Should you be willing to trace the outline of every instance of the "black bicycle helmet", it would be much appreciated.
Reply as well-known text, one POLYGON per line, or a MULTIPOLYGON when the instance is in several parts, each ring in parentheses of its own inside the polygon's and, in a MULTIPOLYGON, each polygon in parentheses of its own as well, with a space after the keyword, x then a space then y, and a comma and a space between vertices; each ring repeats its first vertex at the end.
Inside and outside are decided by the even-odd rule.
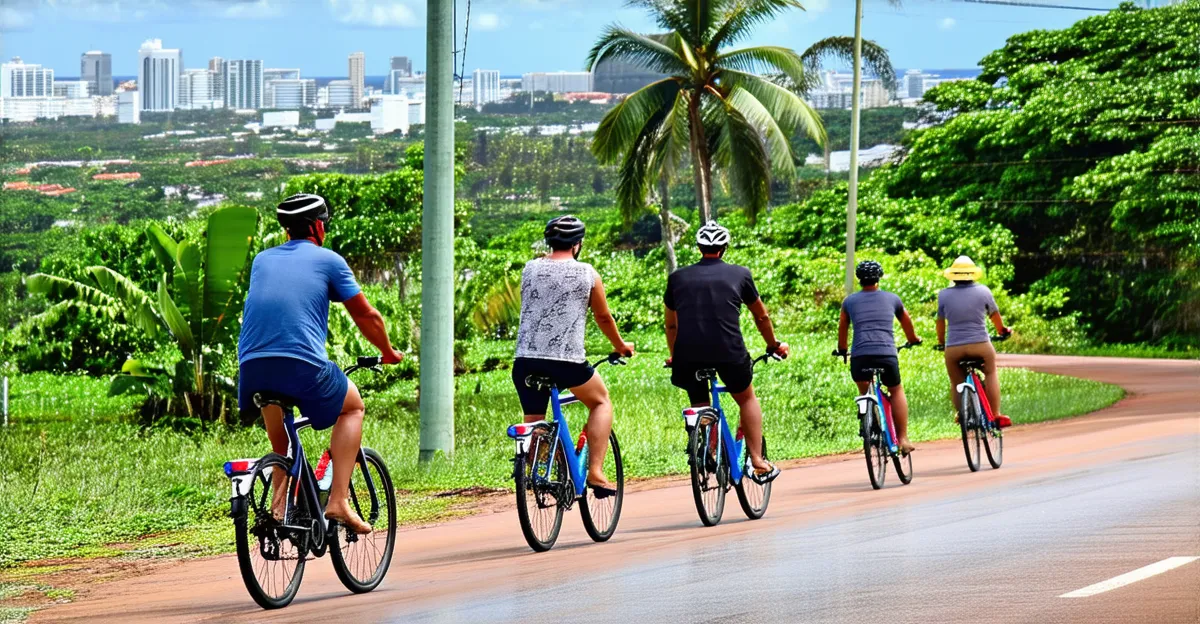
POLYGON ((318 195, 302 193, 290 196, 278 205, 276 214, 279 222, 284 228, 290 231, 294 229, 304 231, 317 221, 328 223, 330 218, 330 211, 324 198, 318 195))
POLYGON ((582 241, 585 236, 585 224, 575 216, 565 215, 550 220, 545 227, 544 236, 547 244, 556 249, 567 249, 582 241))
POLYGON ((884 275, 882 265, 876 261, 872 260, 866 260, 858 263, 855 271, 855 275, 860 282, 878 282, 884 275))

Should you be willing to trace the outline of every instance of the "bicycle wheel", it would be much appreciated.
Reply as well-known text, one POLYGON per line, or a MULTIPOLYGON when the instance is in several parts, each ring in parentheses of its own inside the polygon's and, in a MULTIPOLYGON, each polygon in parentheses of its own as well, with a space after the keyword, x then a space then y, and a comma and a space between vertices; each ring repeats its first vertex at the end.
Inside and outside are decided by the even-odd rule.
POLYGON ((294 480, 286 476, 292 464, 292 459, 275 454, 268 454, 257 464, 252 476, 244 511, 235 517, 236 550, 242 579, 252 598, 264 609, 284 608, 294 599, 302 579, 311 530, 297 527, 312 527, 312 518, 305 489, 302 484, 297 488, 294 480), (290 511, 285 523, 276 519, 272 512, 272 481, 276 472, 284 474, 284 492, 298 492, 296 504, 290 511))
POLYGON ((989 463, 993 469, 997 469, 1001 466, 1003 459, 1003 437, 1002 430, 993 423, 986 427, 983 437, 984 445, 989 463))
MULTIPOLYGON (((737 495, 742 509, 749 519, 754 520, 762 518, 766 511, 770 499, 772 482, 761 485, 749 478, 747 472, 736 486, 737 495)), ((767 443, 764 435, 762 441, 762 454, 764 459, 768 459, 767 450, 767 443)), ((748 447, 744 453, 743 466, 750 466, 750 457, 748 447)))
POLYGON ((566 474, 566 460, 561 448, 556 451, 553 474, 548 476, 549 456, 554 434, 551 429, 540 429, 531 434, 529 454, 516 457, 515 465, 517 510, 522 532, 529 546, 536 552, 548 551, 556 541, 561 527, 564 507, 570 501, 561 499, 573 495, 566 474))
POLYGON ((892 455, 893 464, 901 483, 906 485, 910 483, 913 477, 912 458, 911 453, 907 454, 902 454, 898 451, 896 454, 892 455))
MULTIPOLYGON (((623 499, 623 464, 615 431, 609 435, 608 451, 605 453, 603 470, 606 478, 617 487, 616 495, 598 499, 590 489, 585 487, 584 499, 581 503, 580 510, 586 532, 596 542, 606 542, 615 532, 621 511, 623 499)), ((589 444, 580 459, 586 470, 590 449, 589 444)))
POLYGON ((351 476, 350 489, 350 505, 374 529, 371 533, 361 535, 349 532, 340 523, 335 525, 331 545, 331 558, 335 571, 345 587, 355 593, 366 593, 376 588, 385 576, 391 561, 396 538, 396 504, 394 488, 386 467, 380 455, 372 449, 363 448, 366 464, 358 462, 351 476))
POLYGON ((978 471, 980 467, 980 456, 979 415, 976 408, 971 391, 963 389, 960 396, 960 426, 964 450, 970 472, 978 471))
POLYGON ((719 447, 719 422, 715 419, 702 419, 693 429, 689 438, 688 451, 692 490, 696 508, 702 522, 706 526, 713 526, 720 522, 723 512, 727 488, 727 468, 724 461, 724 454, 719 447))
POLYGON ((872 404, 862 419, 861 424, 862 428, 863 446, 870 482, 874 490, 881 489, 885 483, 888 452, 880 425, 878 407, 872 404))

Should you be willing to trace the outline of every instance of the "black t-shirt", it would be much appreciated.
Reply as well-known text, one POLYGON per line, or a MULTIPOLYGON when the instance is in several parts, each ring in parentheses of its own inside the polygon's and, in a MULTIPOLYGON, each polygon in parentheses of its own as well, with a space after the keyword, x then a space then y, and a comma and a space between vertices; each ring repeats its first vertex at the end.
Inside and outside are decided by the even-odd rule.
POLYGON ((674 353, 675 359, 682 362, 722 363, 739 361, 749 356, 741 333, 739 319, 742 304, 749 305, 760 299, 750 272, 747 268, 726 263, 719 259, 704 258, 698 263, 678 270, 669 276, 664 300, 666 307, 677 312, 678 330, 674 353))

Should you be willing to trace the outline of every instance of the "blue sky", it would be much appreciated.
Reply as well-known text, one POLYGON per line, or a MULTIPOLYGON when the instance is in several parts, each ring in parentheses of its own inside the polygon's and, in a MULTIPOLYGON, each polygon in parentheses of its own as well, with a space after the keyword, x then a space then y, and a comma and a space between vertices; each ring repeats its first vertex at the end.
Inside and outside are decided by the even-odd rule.
MULTIPOLYGON (((264 59, 266 67, 300 67, 304 76, 345 76, 349 52, 364 51, 369 75, 385 74, 389 56, 409 55, 417 69, 425 68, 425 0, 0 0, 0 57, 16 56, 54 68, 60 76, 77 75, 79 54, 95 48, 113 53, 113 74, 134 75, 139 44, 146 38, 162 38, 165 47, 182 49, 186 67, 205 67, 209 57, 264 59)), ((653 25, 641 10, 626 8, 624 0, 473 0, 467 68, 499 69, 503 75, 582 68, 587 51, 604 25, 615 21, 634 29, 651 32, 653 25)), ((865 0, 865 35, 888 48, 896 68, 970 68, 1012 34, 1038 28, 1062 28, 1093 13, 1069 10, 985 5, 943 0, 905 0, 901 9, 892 8, 883 0, 865 0)), ((784 45, 801 50, 822 37, 853 34, 853 0, 801 0, 808 10, 794 12, 772 24, 761 27, 753 42, 784 45)), ((1120 0, 1054 0, 1055 4, 1095 7, 1116 7, 1120 0)), ((466 0, 460 0, 460 37, 466 0)))

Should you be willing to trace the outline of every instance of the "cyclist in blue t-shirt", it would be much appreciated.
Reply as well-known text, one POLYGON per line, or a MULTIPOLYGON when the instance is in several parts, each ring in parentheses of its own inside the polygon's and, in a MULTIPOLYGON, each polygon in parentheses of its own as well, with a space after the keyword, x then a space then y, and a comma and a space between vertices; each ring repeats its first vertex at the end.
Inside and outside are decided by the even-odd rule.
MULTIPOLYGON (((403 356, 391 347, 382 315, 367 301, 343 257, 322 247, 330 214, 325 200, 318 195, 298 194, 288 198, 277 207, 277 217, 290 239, 283 245, 262 251, 253 260, 239 343, 239 408, 246 414, 257 410, 252 398, 256 392, 271 392, 289 396, 317 430, 333 427, 330 446, 334 478, 325 515, 357 533, 372 531, 348 503, 349 483, 360 445, 365 408, 358 390, 337 365, 327 359, 326 348, 330 302, 342 302, 365 338, 382 351, 384 363, 399 363, 403 356)), ((281 408, 272 404, 260 410, 274 451, 286 455, 289 445, 281 408)), ((278 515, 282 511, 285 492, 281 473, 276 473, 273 507, 278 515)))
POLYGON ((883 369, 882 382, 887 387, 892 407, 898 445, 903 454, 915 450, 907 435, 908 405, 902 386, 894 334, 894 319, 898 319, 909 343, 920 344, 911 319, 899 297, 893 293, 881 290, 878 285, 884 274, 879 262, 868 260, 859 263, 855 271, 862 290, 850 295, 844 300, 840 315, 838 338, 838 354, 847 354, 849 328, 853 326, 853 343, 849 351, 851 374, 861 395, 867 392, 873 377, 869 369, 883 369))

